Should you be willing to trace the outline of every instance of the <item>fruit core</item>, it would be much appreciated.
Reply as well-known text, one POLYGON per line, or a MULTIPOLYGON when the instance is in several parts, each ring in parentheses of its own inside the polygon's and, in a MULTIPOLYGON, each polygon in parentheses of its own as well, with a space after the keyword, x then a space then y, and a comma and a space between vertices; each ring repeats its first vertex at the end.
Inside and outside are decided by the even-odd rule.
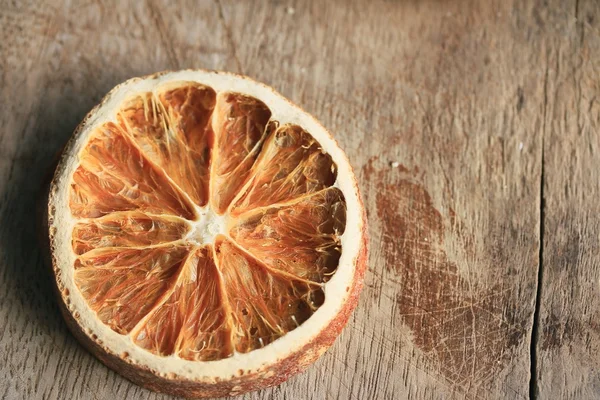
POLYGON ((214 243, 217 235, 224 235, 226 231, 227 215, 217 215, 210 207, 206 210, 197 210, 199 217, 197 221, 192 221, 192 228, 186 238, 190 242, 199 245, 211 243, 214 243))

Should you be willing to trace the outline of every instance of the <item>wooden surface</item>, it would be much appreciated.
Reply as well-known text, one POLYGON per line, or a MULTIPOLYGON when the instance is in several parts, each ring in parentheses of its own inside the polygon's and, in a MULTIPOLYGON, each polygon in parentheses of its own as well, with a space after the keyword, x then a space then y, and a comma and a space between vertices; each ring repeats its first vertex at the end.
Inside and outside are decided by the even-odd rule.
POLYGON ((126 2, 53 0, 42 6, 33 1, 0 1, 0 392, 0 399, 164 399, 169 397, 138 388, 102 365, 74 341, 59 315, 36 239, 35 206, 40 186, 53 158, 85 114, 112 86, 128 78, 166 69, 194 67, 238 71, 271 85, 321 120, 336 136, 356 169, 368 210, 372 246, 365 291, 349 325, 331 350, 305 373, 280 386, 244 396, 249 399, 597 398, 600 394, 600 34, 600 3, 594 0, 498 1, 455 0, 293 1, 170 1, 126 2))
MULTIPOLYGON (((536 341, 537 351, 537 380, 540 398, 583 399, 599 398, 600 392, 600 119, 600 1, 579 1, 575 10, 575 18, 571 21, 554 18, 556 26, 549 39, 555 42, 546 52, 547 100, 544 115, 544 208, 543 265, 541 278, 540 309, 536 341)), ((561 5, 555 12, 567 11, 567 5, 561 5)))

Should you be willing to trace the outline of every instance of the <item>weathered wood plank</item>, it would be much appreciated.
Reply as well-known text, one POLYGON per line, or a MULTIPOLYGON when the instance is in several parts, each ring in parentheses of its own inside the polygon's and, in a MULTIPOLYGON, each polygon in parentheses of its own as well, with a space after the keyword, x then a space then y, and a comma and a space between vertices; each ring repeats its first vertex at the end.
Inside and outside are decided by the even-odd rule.
POLYGON ((598 398, 600 391, 600 370, 598 362, 600 351, 600 225, 598 218, 600 211, 600 176, 597 169, 600 164, 600 2, 582 0, 570 5, 557 1, 551 7, 554 11, 554 22, 548 31, 548 36, 555 44, 547 50, 547 105, 545 113, 544 156, 544 244, 540 312, 537 344, 537 380, 538 398, 585 399, 598 398), (560 18, 562 13, 568 14, 571 18, 560 18))
POLYGON ((519 2, 355 1, 254 3, 244 8, 234 1, 222 1, 224 13, 243 72, 273 85, 322 120, 335 133, 360 175, 371 223, 372 251, 366 291, 350 325, 332 350, 309 372, 273 390, 274 397, 323 399, 479 397, 486 398, 522 398, 528 396, 530 364, 529 353, 539 251, 539 202, 542 114, 544 98, 540 18, 535 4, 519 2))
POLYGON ((597 350, 597 245, 598 231, 593 223, 598 183, 593 168, 598 156, 598 5, 591 1, 545 3, 532 1, 458 2, 421 1, 239 2, 224 0, 180 3, 155 0, 129 7, 122 2, 94 1, 83 4, 57 0, 44 8, 32 3, 6 4, 0 11, 0 182, 0 280, 6 289, 0 293, 0 398, 88 399, 167 398, 135 386, 108 369, 83 350, 67 332, 55 306, 35 240, 34 204, 39 185, 52 159, 84 114, 113 86, 129 77, 167 69, 198 67, 238 71, 270 84, 312 113, 333 131, 359 174, 371 223, 372 251, 366 289, 356 313, 334 348, 306 373, 280 386, 244 397, 249 399, 476 398, 522 398, 528 396, 530 363, 529 354, 539 256, 541 152, 544 134, 546 211, 544 261, 537 367, 541 397, 571 396, 588 398, 599 389, 593 356, 597 350))

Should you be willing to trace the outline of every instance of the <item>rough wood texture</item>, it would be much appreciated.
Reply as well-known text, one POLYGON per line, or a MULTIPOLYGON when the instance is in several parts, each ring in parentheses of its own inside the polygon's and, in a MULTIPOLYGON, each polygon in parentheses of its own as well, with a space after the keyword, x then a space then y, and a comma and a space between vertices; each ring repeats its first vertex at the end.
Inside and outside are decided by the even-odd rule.
POLYGON ((598 218, 600 211, 600 176, 598 171, 600 157, 600 1, 582 0, 570 5, 558 3, 551 16, 553 21, 547 35, 555 43, 548 47, 542 62, 545 66, 547 77, 547 102, 544 113, 544 234, 542 279, 537 341, 537 390, 540 398, 583 399, 599 398, 600 392, 600 226, 598 218), (563 13, 571 13, 571 19, 559 18, 563 13))
POLYGON ((600 390, 596 353, 600 350, 598 241, 599 183, 596 165, 600 158, 600 7, 595 0, 502 1, 366 0, 240 2, 229 0, 174 2, 153 0, 129 6, 122 2, 53 0, 42 7, 34 2, 1 2, 0 13, 0 283, 0 399, 63 399, 168 398, 135 386, 102 365, 73 340, 59 314, 36 241, 34 210, 39 188, 53 158, 87 111, 114 85, 130 77, 167 69, 195 67, 239 71, 274 87, 321 120, 334 133, 357 171, 368 210, 372 240, 370 264, 364 295, 346 330, 329 352, 307 372, 278 387, 244 396, 248 399, 365 399, 524 398, 530 396, 530 373, 534 371, 531 395, 541 398, 593 398, 600 390))

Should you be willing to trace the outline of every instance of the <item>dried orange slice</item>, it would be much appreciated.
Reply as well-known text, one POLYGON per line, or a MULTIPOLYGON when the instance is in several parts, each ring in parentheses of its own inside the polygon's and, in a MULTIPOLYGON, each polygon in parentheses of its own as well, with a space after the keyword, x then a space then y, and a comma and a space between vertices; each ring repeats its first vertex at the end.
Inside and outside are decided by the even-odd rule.
POLYGON ((206 397, 232 395, 274 385, 305 369, 331 345, 356 305, 366 267, 367 243, 365 214, 351 165, 332 137, 317 121, 268 87, 238 75, 201 71, 179 71, 132 79, 116 87, 89 113, 67 145, 50 187, 48 215, 50 247, 62 312, 75 336, 106 364, 138 384, 154 390, 185 396, 206 397))

